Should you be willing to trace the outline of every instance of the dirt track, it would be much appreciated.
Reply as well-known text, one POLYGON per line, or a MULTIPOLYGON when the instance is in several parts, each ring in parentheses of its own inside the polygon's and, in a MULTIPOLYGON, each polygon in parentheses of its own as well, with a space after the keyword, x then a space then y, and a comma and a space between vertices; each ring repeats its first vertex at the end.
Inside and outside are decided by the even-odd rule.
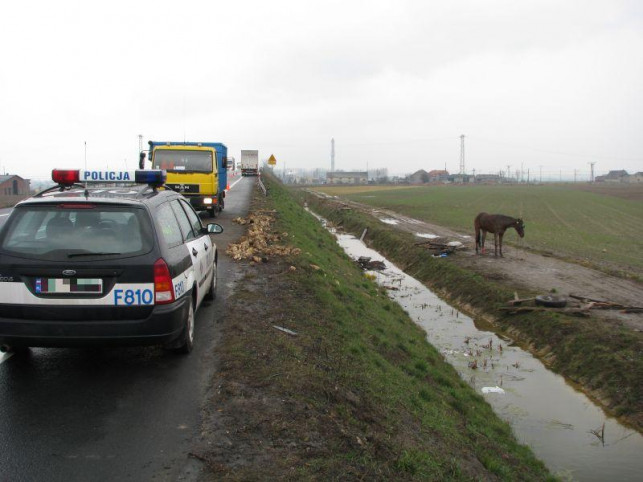
MULTIPOLYGON (((602 272, 558 259, 534 253, 504 244, 503 249, 504 258, 496 258, 493 254, 493 235, 488 235, 486 243, 487 253, 483 255, 476 255, 473 236, 463 235, 447 228, 410 218, 388 210, 373 208, 359 203, 342 201, 354 208, 371 214, 384 222, 407 232, 436 235, 449 241, 461 241, 467 249, 459 250, 451 256, 461 265, 472 269, 491 279, 503 280, 516 286, 520 297, 520 288, 538 292, 547 293, 553 290, 559 294, 566 295, 573 294, 595 299, 599 299, 630 306, 643 306, 643 285, 637 282, 609 275, 602 272), (394 225, 391 220, 398 221, 394 225)), ((592 316, 605 321, 611 321, 638 331, 643 330, 643 313, 622 313, 616 310, 592 310, 592 316)), ((519 239, 514 231, 508 231, 504 239, 519 239)), ((418 242, 423 242, 422 238, 418 236, 418 242)))

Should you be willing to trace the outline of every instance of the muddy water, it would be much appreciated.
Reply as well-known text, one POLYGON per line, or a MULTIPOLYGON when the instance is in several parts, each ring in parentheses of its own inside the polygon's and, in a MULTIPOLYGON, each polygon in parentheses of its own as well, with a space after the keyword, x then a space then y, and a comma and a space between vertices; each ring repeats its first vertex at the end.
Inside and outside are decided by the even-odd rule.
POLYGON ((379 285, 389 288, 389 296, 400 304, 413 320, 426 331, 428 341, 440 351, 448 362, 454 366, 463 378, 485 398, 499 416, 510 423, 517 438, 532 449, 553 473, 566 480, 593 481, 643 481, 643 437, 609 417, 583 394, 567 384, 563 378, 553 373, 529 353, 475 324, 473 320, 444 302, 417 280, 409 276, 353 236, 339 234, 336 241, 354 259, 364 256, 383 261, 387 267, 383 272, 373 272, 379 285))

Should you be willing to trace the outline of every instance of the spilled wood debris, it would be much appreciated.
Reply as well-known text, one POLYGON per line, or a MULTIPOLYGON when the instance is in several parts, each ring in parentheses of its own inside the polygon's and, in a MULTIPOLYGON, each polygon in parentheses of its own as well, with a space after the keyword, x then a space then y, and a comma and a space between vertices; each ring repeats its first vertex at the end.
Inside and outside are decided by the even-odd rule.
POLYGON ((272 226, 275 220, 276 211, 259 211, 249 215, 247 218, 236 218, 232 221, 239 224, 248 226, 248 231, 246 235, 242 236, 238 243, 230 243, 225 252, 232 257, 235 261, 246 260, 250 260, 255 263, 268 262, 270 257, 280 256, 299 255, 302 250, 282 243, 288 237, 288 233, 279 233, 273 230, 272 226))

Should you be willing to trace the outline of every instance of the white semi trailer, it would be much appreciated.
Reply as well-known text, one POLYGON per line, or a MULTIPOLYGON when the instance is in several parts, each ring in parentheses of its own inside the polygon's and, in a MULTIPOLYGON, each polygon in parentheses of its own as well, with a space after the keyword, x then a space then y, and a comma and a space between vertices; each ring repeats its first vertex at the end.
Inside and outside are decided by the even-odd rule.
POLYGON ((258 150, 241 150, 241 159, 240 163, 242 176, 258 176, 258 150))

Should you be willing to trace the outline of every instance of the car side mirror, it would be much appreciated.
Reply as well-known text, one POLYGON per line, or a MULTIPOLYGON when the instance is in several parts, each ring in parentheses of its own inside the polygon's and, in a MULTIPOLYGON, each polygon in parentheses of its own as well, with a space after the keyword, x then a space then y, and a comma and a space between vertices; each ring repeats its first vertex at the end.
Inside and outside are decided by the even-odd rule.
POLYGON ((220 225, 216 223, 208 223, 206 227, 206 230, 208 234, 218 234, 223 232, 223 227, 220 225))

